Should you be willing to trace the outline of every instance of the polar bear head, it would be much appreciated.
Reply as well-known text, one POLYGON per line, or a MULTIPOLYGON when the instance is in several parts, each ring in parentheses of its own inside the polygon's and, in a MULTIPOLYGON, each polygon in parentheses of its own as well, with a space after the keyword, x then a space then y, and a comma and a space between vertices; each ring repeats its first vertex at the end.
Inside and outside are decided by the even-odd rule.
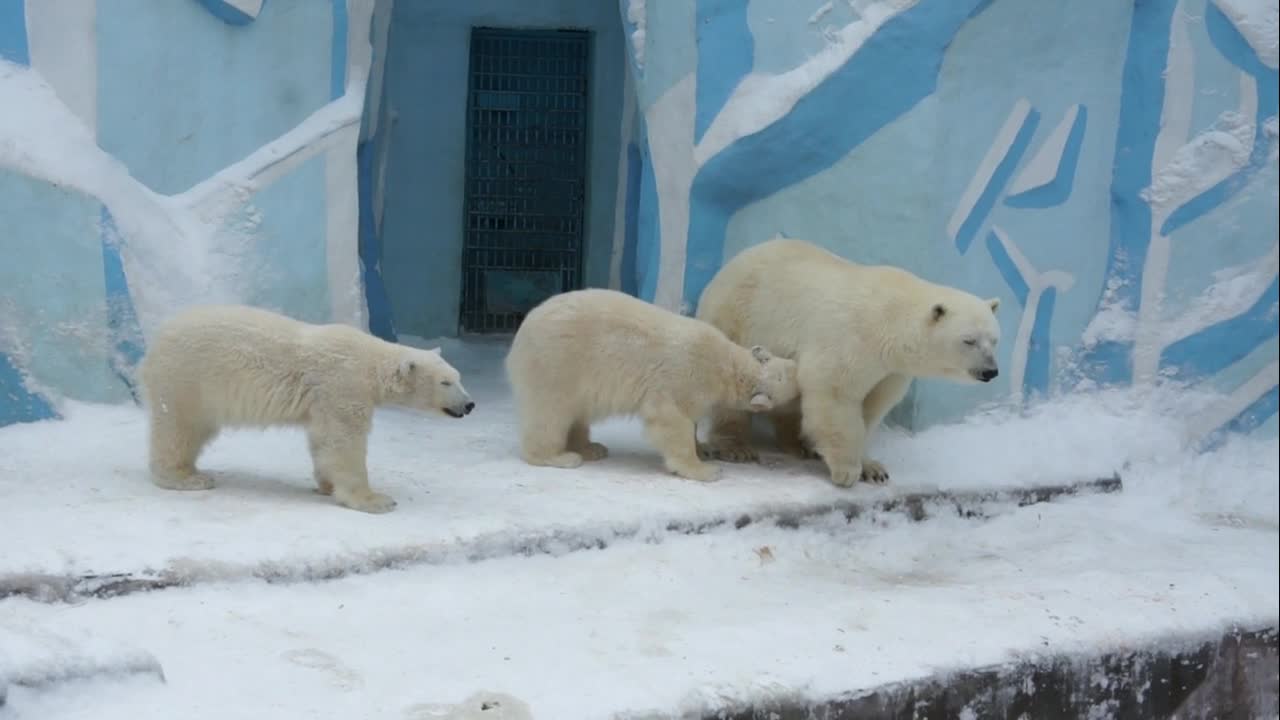
POLYGON ((394 373, 389 400, 397 404, 423 411, 438 410, 453 418, 460 418, 470 413, 476 407, 461 382, 459 372, 442 358, 439 347, 429 350, 405 348, 394 373))
POLYGON ((997 377, 999 372, 995 353, 1000 337, 1000 328, 995 315, 1000 303, 998 298, 982 299, 961 291, 956 291, 936 300, 926 311, 924 340, 920 360, 923 366, 921 374, 964 383, 989 382, 997 377))
POLYGON ((794 360, 774 356, 764 347, 758 345, 750 348, 755 367, 752 390, 748 405, 749 410, 756 412, 764 412, 789 402, 799 396, 797 380, 797 366, 794 360))

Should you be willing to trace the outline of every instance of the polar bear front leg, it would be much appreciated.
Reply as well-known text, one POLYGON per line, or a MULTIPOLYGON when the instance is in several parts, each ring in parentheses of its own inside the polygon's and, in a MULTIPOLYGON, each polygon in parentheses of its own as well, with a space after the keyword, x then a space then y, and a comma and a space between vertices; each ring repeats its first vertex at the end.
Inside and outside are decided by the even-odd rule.
POLYGON ((716 466, 699 460, 696 438, 696 425, 694 421, 681 413, 674 405, 663 405, 643 413, 646 434, 653 445, 662 453, 666 470, 682 477, 702 482, 710 482, 719 479, 720 469, 716 466))
POLYGON ((370 427, 369 422, 343 422, 320 418, 308 427, 309 443, 312 453, 318 490, 325 495, 328 489, 339 504, 352 509, 375 514, 390 512, 396 507, 396 501, 389 496, 373 491, 368 483, 367 464, 367 438, 370 427))
POLYGON ((843 401, 841 397, 828 394, 804 393, 802 403, 802 423, 803 435, 811 440, 814 451, 823 459, 829 470, 831 482, 840 487, 850 487, 861 478, 863 471, 862 461, 866 431, 859 404, 843 401))
MULTIPOLYGON (((863 400, 862 413, 868 437, 868 446, 870 434, 877 430, 889 412, 903 400, 909 388, 913 377, 907 375, 891 374, 880 381, 863 400)), ((887 482, 890 476, 884 465, 866 455, 864 450, 862 480, 879 484, 887 482)))

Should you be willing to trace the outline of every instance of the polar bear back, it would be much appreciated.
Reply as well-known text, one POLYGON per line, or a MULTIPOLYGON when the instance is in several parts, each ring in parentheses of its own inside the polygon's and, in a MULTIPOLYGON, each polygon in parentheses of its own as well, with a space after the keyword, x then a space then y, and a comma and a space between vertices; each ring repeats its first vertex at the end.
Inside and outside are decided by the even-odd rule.
POLYGON ((635 412, 658 395, 676 401, 693 414, 704 410, 722 397, 734 394, 739 371, 753 373, 751 352, 730 342, 720 331, 700 321, 673 313, 614 290, 590 289, 555 295, 528 313, 514 339, 505 365, 514 391, 524 401, 535 395, 592 421, 635 412))
POLYGON ((948 331, 960 325, 998 338, 999 329, 992 315, 994 305, 969 293, 923 279, 901 268, 856 264, 809 242, 792 239, 775 239, 752 247, 733 257, 709 283, 700 300, 697 316, 722 330, 732 341, 744 345, 762 344, 777 355, 794 358, 808 354, 835 366, 874 365, 885 374, 932 375, 939 357, 925 357, 941 344, 937 342, 938 324, 931 322, 935 306, 946 308, 961 321, 948 324, 948 331))
POLYGON ((371 409, 378 395, 376 385, 382 372, 396 363, 396 347, 346 325, 313 325, 260 309, 243 306, 201 306, 182 311, 162 325, 151 342, 139 372, 148 402, 166 404, 185 414, 199 416, 215 426, 260 426, 303 423, 318 399, 335 406, 371 409))

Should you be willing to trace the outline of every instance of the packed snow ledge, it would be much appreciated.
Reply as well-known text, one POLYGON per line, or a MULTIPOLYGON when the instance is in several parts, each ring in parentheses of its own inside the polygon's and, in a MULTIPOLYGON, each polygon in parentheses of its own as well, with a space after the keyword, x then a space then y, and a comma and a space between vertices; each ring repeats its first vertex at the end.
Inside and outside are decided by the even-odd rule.
POLYGON ((8 684, 6 712, 14 718, 455 717, 450 708, 478 694, 500 699, 510 718, 668 717, 778 698, 824 698, 953 669, 995 664, 1046 652, 1092 653, 1190 635, 1212 636, 1228 624, 1274 625, 1280 581, 1280 448, 1275 437, 1234 440, 1210 455, 1184 453, 1179 406, 1101 394, 1053 404, 1025 416, 996 411, 916 435, 881 433, 872 450, 894 473, 887 489, 831 487, 821 464, 767 456, 765 466, 727 465, 721 482, 705 485, 666 475, 634 422, 612 422, 596 433, 612 457, 577 470, 531 469, 517 458, 514 418, 500 369, 502 346, 451 344, 444 355, 462 370, 479 408, 463 421, 386 410, 378 415, 370 447, 371 482, 400 503, 390 515, 372 516, 345 509, 314 493, 305 441, 300 431, 227 433, 201 461, 220 486, 200 494, 159 490, 145 479, 145 420, 136 407, 74 406, 66 421, 0 428, 0 579, 123 574, 176 577, 192 585, 112 598, 11 596, 0 601, 0 685, 8 684), (1123 492, 1085 494, 1027 506, 988 500, 974 518, 938 511, 921 523, 900 512, 814 513, 854 499, 872 505, 911 493, 941 490, 960 494, 1106 478, 1121 472, 1123 492), (804 512, 805 520, 782 527, 769 519, 804 512))

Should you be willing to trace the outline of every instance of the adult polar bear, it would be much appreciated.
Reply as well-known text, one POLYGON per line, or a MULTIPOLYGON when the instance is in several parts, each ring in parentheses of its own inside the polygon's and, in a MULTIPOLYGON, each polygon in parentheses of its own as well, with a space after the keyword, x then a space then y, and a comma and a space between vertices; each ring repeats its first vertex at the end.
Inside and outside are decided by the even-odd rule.
POLYGON ((150 467, 154 484, 175 491, 212 489, 213 481, 195 468, 199 454, 223 427, 304 426, 307 431, 318 490, 346 507, 370 513, 388 512, 397 505, 392 498, 369 488, 366 462, 367 442, 375 406, 394 404, 421 410, 439 410, 458 419, 475 408, 456 371, 436 350, 423 350, 390 343, 346 325, 312 325, 264 310, 245 306, 199 306, 176 314, 159 327, 138 371, 150 417, 150 467))
MULTIPOLYGON (((988 382, 998 375, 995 351, 1001 331, 995 316, 999 299, 984 300, 958 289, 931 283, 897 267, 857 265, 810 243, 792 239, 774 239, 745 250, 727 262, 707 286, 698 305, 697 317, 717 327, 737 344, 762 345, 777 355, 796 359, 800 399, 770 414, 781 450, 804 457, 815 453, 825 461, 833 484, 846 488, 858 480, 885 482, 889 476, 883 465, 865 455, 868 435, 904 397, 914 377, 936 377, 961 382, 988 382)), ((713 413, 706 454, 737 463, 758 458, 750 443, 750 417, 742 413, 724 410, 713 413)))

